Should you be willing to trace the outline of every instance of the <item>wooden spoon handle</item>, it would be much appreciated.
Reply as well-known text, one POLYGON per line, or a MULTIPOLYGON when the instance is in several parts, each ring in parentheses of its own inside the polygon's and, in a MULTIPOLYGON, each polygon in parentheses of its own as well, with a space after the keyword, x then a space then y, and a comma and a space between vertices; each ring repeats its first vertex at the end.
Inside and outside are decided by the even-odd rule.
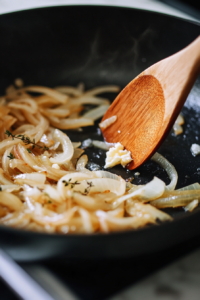
POLYGON ((173 122, 184 103, 200 71, 200 36, 195 41, 185 48, 177 53, 155 64, 146 70, 139 76, 144 75, 152 75, 160 81, 164 93, 165 103, 165 108, 164 123, 167 124, 170 118, 173 122), (174 112, 172 115, 172 110, 174 112))

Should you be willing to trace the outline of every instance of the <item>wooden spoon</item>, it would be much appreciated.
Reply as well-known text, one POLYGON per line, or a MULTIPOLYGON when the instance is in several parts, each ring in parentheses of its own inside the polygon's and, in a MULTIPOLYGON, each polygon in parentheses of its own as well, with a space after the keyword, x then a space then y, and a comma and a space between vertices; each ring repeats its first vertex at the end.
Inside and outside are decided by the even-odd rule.
POLYGON ((130 169, 135 169, 151 157, 161 144, 169 132, 182 108, 191 89, 200 71, 200 35, 194 42, 179 52, 167 58, 162 60, 148 68, 139 75, 126 86, 117 97, 103 117, 102 121, 116 115, 118 119, 110 126, 105 129, 101 129, 104 137, 107 142, 112 143, 120 142, 125 148, 131 152, 133 160, 127 167, 130 169))

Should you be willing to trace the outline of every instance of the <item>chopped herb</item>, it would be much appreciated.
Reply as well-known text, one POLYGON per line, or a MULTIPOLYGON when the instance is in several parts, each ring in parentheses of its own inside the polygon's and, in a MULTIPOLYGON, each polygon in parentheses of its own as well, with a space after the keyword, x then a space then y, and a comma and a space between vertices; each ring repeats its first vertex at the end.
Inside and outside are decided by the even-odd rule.
POLYGON ((32 152, 28 147, 27 150, 29 153, 33 153, 32 152))
POLYGON ((83 195, 87 195, 90 191, 91 187, 95 187, 94 186, 92 182, 88 182, 87 180, 87 184, 88 186, 84 191, 83 195))
POLYGON ((48 203, 51 204, 53 202, 50 200, 48 200, 48 203))
MULTIPOLYGON (((35 143, 35 139, 34 138, 32 142, 31 139, 28 137, 24 135, 18 134, 20 135, 16 135, 12 134, 9 130, 6 130, 5 133, 9 138, 11 136, 14 141, 14 137, 15 138, 22 140, 25 145, 33 144, 32 145, 32 149, 34 149, 36 147, 40 148, 38 149, 49 150, 49 148, 45 146, 43 147, 35 143)), ((31 151, 30 148, 29 150, 31 151)), ((27 151, 29 152, 28 149, 27 151)))
POLYGON ((63 180, 62 182, 63 182, 65 186, 71 185, 71 189, 75 187, 73 186, 80 184, 77 180, 75 182, 71 182, 72 179, 71 178, 67 181, 63 180))
POLYGON ((10 155, 7 156, 10 160, 15 158, 15 157, 11 152, 10 155))

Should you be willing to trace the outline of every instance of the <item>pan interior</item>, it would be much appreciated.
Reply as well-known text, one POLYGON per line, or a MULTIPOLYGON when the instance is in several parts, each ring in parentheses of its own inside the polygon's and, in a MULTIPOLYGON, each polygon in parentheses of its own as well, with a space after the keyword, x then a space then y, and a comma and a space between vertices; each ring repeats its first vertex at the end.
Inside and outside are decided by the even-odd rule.
MULTIPOLYGON (((195 39, 199 34, 199 25, 194 23, 152 12, 121 8, 93 6, 67 6, 38 9, 1 15, 0 20, 1 53, 0 60, 1 69, 0 92, 4 95, 5 88, 14 82, 14 78, 22 78, 26 85, 42 85, 52 87, 59 85, 71 85, 75 86, 81 82, 85 83, 86 89, 105 84, 116 84, 122 88, 142 71, 154 63, 182 49, 195 39)), ((193 157, 190 151, 192 143, 200 143, 200 78, 198 78, 192 90, 182 111, 185 121, 183 134, 177 136, 171 131, 165 141, 159 149, 158 152, 166 157, 175 167, 179 176, 177 188, 199 181, 200 175, 200 156, 193 157)), ((155 163, 149 160, 140 167, 132 171, 117 166, 109 170, 127 179, 134 176, 133 184, 144 184, 148 182, 155 176, 169 183, 169 179, 165 171, 155 163), (141 174, 138 176, 133 174, 137 172, 141 174)), ((83 132, 71 131, 66 131, 72 141, 82 141, 88 138, 99 140, 104 140, 98 127, 99 120, 94 127, 83 128, 83 132)), ((95 148, 89 148, 85 150, 90 162, 97 164, 104 170, 105 156, 105 151, 95 148)), ((169 209, 168 212, 176 219, 183 218, 187 219, 188 214, 182 209, 169 209)), ((105 94, 101 96, 113 100, 117 95, 105 94)))

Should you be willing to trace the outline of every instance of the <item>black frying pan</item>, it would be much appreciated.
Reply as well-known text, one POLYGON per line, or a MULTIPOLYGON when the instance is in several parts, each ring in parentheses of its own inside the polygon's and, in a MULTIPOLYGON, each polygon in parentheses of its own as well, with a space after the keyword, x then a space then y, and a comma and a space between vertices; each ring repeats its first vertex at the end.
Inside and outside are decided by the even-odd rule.
MULTIPOLYGON (((6 87, 12 83, 15 78, 20 77, 24 79, 26 85, 45 85, 53 87, 57 85, 76 85, 81 82, 85 83, 87 88, 105 84, 117 84, 123 87, 139 73, 154 63, 178 51, 194 40, 200 33, 200 25, 196 23, 165 15, 141 10, 98 6, 67 6, 37 9, 13 13, 0 16, 0 37, 1 41, 0 70, 0 90, 2 95, 6 87)), ((153 252, 178 244, 200 234, 200 210, 196 209, 193 213, 185 213, 182 208, 167 211, 174 217, 174 221, 156 226, 148 226, 139 230, 107 234, 77 235, 56 235, 36 233, 0 226, 0 247, 6 250, 16 260, 31 260, 49 258, 66 258, 93 259, 126 257, 153 252)), ((185 118, 184 133, 176 138, 171 132, 159 150, 177 169, 179 175, 178 188, 199 181, 200 177, 200 156, 195 158, 190 154, 190 145, 195 142, 200 143, 200 82, 198 78, 183 109, 183 114, 185 118)), ((111 171, 121 175, 125 178, 131 177, 136 170, 141 175, 135 178, 134 183, 139 184, 147 183, 156 175, 168 184, 169 180, 164 170, 154 163, 149 161, 133 172, 125 170, 121 167, 115 167, 111 171)), ((89 137, 93 139, 102 139, 97 126, 84 128, 83 133, 67 132, 73 141, 81 141, 89 137)), ((105 151, 96 149, 90 149, 86 151, 91 161, 100 164, 103 169, 105 157, 105 151)))

